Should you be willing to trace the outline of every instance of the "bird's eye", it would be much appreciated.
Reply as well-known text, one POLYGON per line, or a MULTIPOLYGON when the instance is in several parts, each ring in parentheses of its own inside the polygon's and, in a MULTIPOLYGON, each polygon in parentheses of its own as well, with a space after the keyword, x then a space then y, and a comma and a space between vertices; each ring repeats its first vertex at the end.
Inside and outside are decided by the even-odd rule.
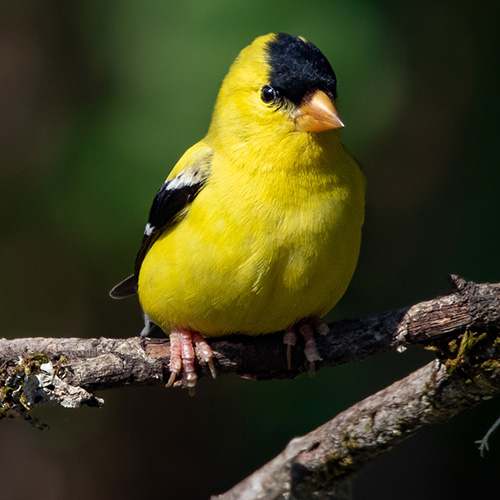
POLYGON ((261 91, 261 98, 264 103, 269 103, 273 102, 277 99, 279 95, 277 91, 272 87, 268 85, 264 85, 261 91))

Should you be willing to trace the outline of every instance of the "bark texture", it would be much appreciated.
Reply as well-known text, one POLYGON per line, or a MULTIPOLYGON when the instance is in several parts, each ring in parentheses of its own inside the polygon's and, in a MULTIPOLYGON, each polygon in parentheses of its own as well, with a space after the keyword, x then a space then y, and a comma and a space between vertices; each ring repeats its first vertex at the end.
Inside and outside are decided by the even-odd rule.
POLYGON ((323 425, 302 437, 293 439, 278 456, 224 494, 212 497, 212 500, 253 500, 257 499, 276 500, 285 498, 296 499, 330 499, 344 479, 361 468, 369 461, 413 435, 423 427, 447 421, 460 412, 500 393, 499 349, 491 346, 496 342, 486 342, 484 336, 468 334, 463 337, 455 359, 448 363, 434 361, 399 381, 356 404, 323 425), (490 349, 494 350, 494 357, 486 353, 490 349))
MULTIPOLYGON (((386 451, 424 426, 448 420, 458 413, 500 393, 500 341, 498 337, 500 322, 500 284, 476 284, 451 276, 452 293, 408 307, 354 320, 344 320, 329 325, 329 335, 317 338, 318 349, 323 361, 316 362, 316 369, 365 358, 370 355, 396 349, 401 350, 413 344, 422 344, 436 352, 437 359, 404 379, 353 406, 322 426, 303 437, 294 439, 280 455, 228 492, 213 498, 228 499, 312 498, 329 498, 332 491, 342 480, 379 454, 386 451)), ((22 416, 29 419, 29 411, 39 404, 57 404, 74 409, 82 405, 100 406, 104 401, 94 395, 93 391, 123 386, 165 383, 169 375, 168 367, 170 351, 168 338, 146 338, 135 337, 127 339, 25 338, 10 340, 0 339, 0 416, 22 416)), ((286 356, 281 333, 258 337, 236 335, 210 341, 218 374, 235 374, 250 379, 291 378, 309 370, 300 344, 293 349, 291 370, 287 368, 286 356)), ((202 363, 198 368, 199 377, 211 375, 202 363)))

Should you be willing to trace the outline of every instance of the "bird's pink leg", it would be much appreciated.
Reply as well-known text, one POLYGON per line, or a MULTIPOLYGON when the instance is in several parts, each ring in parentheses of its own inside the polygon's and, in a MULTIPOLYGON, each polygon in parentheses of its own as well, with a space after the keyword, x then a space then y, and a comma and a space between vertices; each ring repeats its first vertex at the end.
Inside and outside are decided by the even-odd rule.
POLYGON ((170 335, 170 360, 169 364, 170 376, 168 381, 166 385, 168 387, 172 386, 177 376, 180 372, 182 368, 182 353, 181 340, 180 338, 181 332, 172 331, 170 335))
POLYGON ((283 339, 283 343, 287 345, 287 364, 289 369, 291 369, 291 347, 295 345, 296 341, 296 331, 298 331, 304 339, 305 344, 304 351, 305 356, 309 364, 311 376, 313 375, 315 370, 315 361, 321 361, 314 337, 314 333, 325 335, 329 332, 329 328, 319 317, 313 316, 301 320, 293 326, 286 329, 283 339))
POLYGON ((291 370, 291 350, 292 346, 295 346, 297 338, 294 327, 288 327, 285 331, 283 338, 283 342, 286 346, 286 354, 287 364, 288 370, 291 370))
POLYGON ((182 380, 179 385, 189 388, 191 394, 194 394, 194 389, 197 379, 197 375, 195 371, 195 347, 196 353, 204 362, 208 364, 211 374, 215 379, 216 373, 212 358, 213 358, 213 352, 208 344, 199 333, 186 330, 179 329, 171 331, 170 336, 170 365, 169 363, 170 376, 166 387, 172 386, 182 369, 182 380))
POLYGON ((196 350, 196 354, 208 365, 211 375, 215 379, 217 375, 213 361, 213 352, 210 346, 200 334, 195 331, 192 335, 192 340, 196 350))

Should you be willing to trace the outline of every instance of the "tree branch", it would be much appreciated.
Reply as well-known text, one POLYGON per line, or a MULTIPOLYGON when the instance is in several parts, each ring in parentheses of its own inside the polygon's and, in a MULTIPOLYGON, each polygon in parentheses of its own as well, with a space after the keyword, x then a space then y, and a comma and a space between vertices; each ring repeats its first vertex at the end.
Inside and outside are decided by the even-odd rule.
MULTIPOLYGON (((478 331, 496 328, 500 325, 500 284, 475 284, 453 276, 452 281, 453 293, 408 307, 390 311, 360 319, 340 321, 329 325, 330 331, 328 335, 316 339, 322 361, 315 362, 317 369, 363 359, 371 355, 396 349, 400 350, 414 344, 429 344, 444 338, 455 337, 467 330, 478 331)), ((130 385, 141 385, 163 383, 167 380, 170 349, 168 337, 158 338, 133 337, 126 339, 32 338, 0 339, 0 364, 4 372, 8 366, 17 366, 19 358, 45 353, 48 363, 58 363, 58 375, 69 384, 91 391, 130 385)), ((245 378, 257 380, 293 378, 309 370, 300 346, 292 350, 292 368, 288 371, 281 332, 259 337, 232 335, 229 340, 217 339, 210 341, 218 374, 236 374, 245 378)), ((211 375, 202 363, 197 371, 200 377, 211 375)), ((0 385, 2 372, 0 367, 0 385)))
MULTIPOLYGON (((360 319, 339 321, 330 325, 330 334, 317 339, 318 349, 323 360, 316 363, 316 369, 365 358, 373 354, 395 349, 401 350, 413 344, 423 344, 435 351, 439 359, 399 382, 355 405, 331 421, 302 438, 293 440, 278 457, 220 498, 244 498, 243 491, 255 492, 248 497, 278 498, 293 491, 294 498, 308 498, 309 491, 325 491, 372 458, 418 431, 422 426, 447 420, 460 411, 499 393, 499 368, 500 284, 475 284, 453 276, 451 294, 411 306, 360 319)), ((104 401, 93 395, 93 391, 123 386, 164 383, 168 377, 169 347, 168 338, 134 338, 124 339, 61 339, 29 338, 0 341, 0 417, 13 414, 29 415, 29 411, 38 404, 49 403, 75 408, 83 404, 98 406, 104 401)), ((291 378, 309 370, 301 348, 294 348, 292 355, 292 369, 288 371, 282 337, 280 333, 257 337, 237 335, 210 341, 218 374, 234 374, 251 379, 291 378)), ((204 365, 198 367, 198 376, 210 375, 204 365)))
POLYGON ((460 412, 500 393, 499 349, 495 348, 495 367, 492 369, 491 358, 484 356, 485 349, 479 349, 471 339, 478 340, 470 334, 462 342, 472 344, 466 354, 473 362, 461 358, 461 368, 457 369, 435 360, 398 382, 356 404, 325 424, 302 437, 293 439, 281 454, 224 494, 212 497, 212 500, 242 500, 260 498, 272 500, 286 498, 300 499, 319 498, 329 498, 344 478, 357 471, 370 460, 393 447, 414 434, 424 426, 447 421, 460 412), (472 350, 478 351, 472 356, 472 350))

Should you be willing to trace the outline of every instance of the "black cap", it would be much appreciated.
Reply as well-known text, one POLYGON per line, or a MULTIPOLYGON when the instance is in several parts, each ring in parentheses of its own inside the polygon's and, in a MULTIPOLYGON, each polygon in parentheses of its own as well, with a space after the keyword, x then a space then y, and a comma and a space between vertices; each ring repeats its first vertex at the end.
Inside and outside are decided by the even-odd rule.
POLYGON ((334 100, 337 96, 337 82, 335 74, 329 62, 319 49, 313 44, 301 38, 284 33, 279 33, 274 40, 268 44, 269 63, 271 68, 270 79, 270 85, 282 95, 294 103, 299 104, 305 95, 315 90, 323 90, 334 100))

